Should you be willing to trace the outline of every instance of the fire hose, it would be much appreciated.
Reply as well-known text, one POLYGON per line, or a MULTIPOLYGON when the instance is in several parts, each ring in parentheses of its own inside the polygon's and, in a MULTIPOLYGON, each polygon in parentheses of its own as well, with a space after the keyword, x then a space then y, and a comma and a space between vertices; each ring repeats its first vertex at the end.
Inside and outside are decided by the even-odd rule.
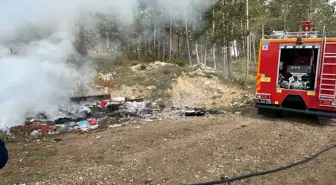
POLYGON ((291 168, 295 166, 303 164, 308 162, 312 160, 322 154, 332 149, 336 148, 336 144, 334 144, 322 150, 311 156, 294 163, 293 163, 280 167, 269 170, 257 172, 255 172, 248 174, 245 175, 228 178, 222 179, 222 180, 206 182, 202 183, 192 184, 189 185, 211 185, 228 183, 241 180, 252 177, 256 176, 260 176, 277 172, 291 168))

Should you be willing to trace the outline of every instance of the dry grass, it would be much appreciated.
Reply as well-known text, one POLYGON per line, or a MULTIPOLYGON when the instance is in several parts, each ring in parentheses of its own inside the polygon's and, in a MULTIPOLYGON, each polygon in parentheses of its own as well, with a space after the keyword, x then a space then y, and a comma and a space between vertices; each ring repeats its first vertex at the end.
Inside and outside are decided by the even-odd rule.
POLYGON ((49 156, 48 152, 43 150, 35 150, 27 152, 25 157, 27 161, 34 162, 45 159, 49 156))
POLYGON ((182 74, 183 68, 177 66, 171 65, 164 66, 156 68, 151 70, 147 70, 148 64, 135 61, 133 61, 123 66, 116 67, 114 70, 116 74, 112 80, 106 81, 99 79, 96 80, 96 84, 100 86, 108 88, 111 93, 117 94, 121 94, 131 96, 137 95, 149 99, 159 99, 157 98, 165 99, 169 99, 168 91, 167 90, 171 88, 173 79, 182 74), (131 67, 140 64, 140 70, 136 71, 132 70, 131 67))
POLYGON ((187 73, 177 78, 174 83, 171 93, 173 102, 176 106, 183 105, 194 107, 220 108, 221 109, 236 106, 243 105, 252 98, 248 92, 241 89, 236 86, 229 83, 225 84, 215 76, 205 73, 201 70, 197 70, 192 72, 187 73))

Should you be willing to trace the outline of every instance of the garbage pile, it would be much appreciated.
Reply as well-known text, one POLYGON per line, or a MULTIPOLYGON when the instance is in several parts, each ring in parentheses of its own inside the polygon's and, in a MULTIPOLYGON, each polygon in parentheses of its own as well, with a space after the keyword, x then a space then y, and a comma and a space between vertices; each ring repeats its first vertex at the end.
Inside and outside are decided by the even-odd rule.
MULTIPOLYGON (((164 67, 165 66, 176 66, 178 65, 174 64, 158 61, 154 61, 156 62, 150 63, 148 64, 145 69, 146 71, 151 71, 155 69, 164 67)), ((142 66, 142 64, 138 64, 131 67, 132 70, 137 72, 139 71, 143 71, 144 69, 142 69, 143 64, 142 66)))
POLYGON ((32 136, 39 136, 44 133, 51 134, 56 134, 68 132, 84 132, 93 131, 102 128, 106 128, 106 124, 105 122, 106 118, 113 118, 117 121, 113 124, 118 124, 123 121, 136 117, 142 119, 159 119, 176 118, 192 116, 204 116, 210 114, 221 114, 221 112, 214 110, 210 110, 198 108, 184 107, 183 108, 173 107, 163 110, 156 102, 145 101, 141 98, 133 98, 118 97, 114 98, 110 98, 98 101, 85 102, 83 103, 77 102, 75 107, 65 110, 59 110, 59 114, 58 118, 52 120, 46 115, 42 113, 39 114, 34 117, 27 117, 24 125, 29 126, 34 126, 34 130, 29 134, 32 136))

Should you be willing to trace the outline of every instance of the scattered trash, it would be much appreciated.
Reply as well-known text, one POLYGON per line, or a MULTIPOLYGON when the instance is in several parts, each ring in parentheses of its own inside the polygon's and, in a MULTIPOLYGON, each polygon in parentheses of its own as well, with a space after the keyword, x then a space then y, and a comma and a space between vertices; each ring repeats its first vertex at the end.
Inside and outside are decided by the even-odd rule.
POLYGON ((122 127, 122 124, 116 124, 109 126, 109 128, 113 128, 122 127))
POLYGON ((48 132, 53 130, 51 126, 50 125, 46 125, 43 129, 43 130, 48 132))
POLYGON ((85 121, 80 121, 76 124, 80 127, 87 127, 89 123, 87 120, 83 120, 85 121))
POLYGON ((184 112, 185 116, 203 116, 207 113, 203 110, 188 110, 184 112))
POLYGON ((103 137, 101 136, 96 136, 95 138, 97 139, 101 139, 103 137))
POLYGON ((96 125, 97 124, 97 120, 95 119, 89 119, 88 122, 90 125, 96 125))
MULTIPOLYGON (((182 117, 203 116, 214 114, 223 114, 220 111, 207 109, 186 107, 179 108, 174 107, 163 109, 155 102, 145 101, 141 98, 137 97, 117 97, 113 98, 109 97, 102 100, 98 100, 91 97, 83 97, 74 99, 74 106, 66 110, 59 110, 60 115, 59 118, 53 120, 49 119, 48 115, 41 113, 33 117, 26 118, 25 125, 28 128, 22 128, 20 129, 30 131, 25 135, 36 136, 41 136, 43 132, 51 135, 69 132, 73 132, 77 131, 82 132, 87 132, 102 129, 120 127, 134 118, 140 118, 147 122, 152 122, 156 119, 170 118, 175 119, 173 118, 181 119, 182 117)), ((104 95, 98 97, 108 97, 104 95)), ((138 122, 144 124, 148 123, 138 122)))
POLYGON ((99 125, 93 125, 89 126, 90 131, 91 130, 95 130, 95 129, 99 128, 99 125))
POLYGON ((113 102, 125 102, 126 101, 126 97, 112 97, 111 100, 113 102))
POLYGON ((30 135, 33 136, 37 136, 41 135, 41 132, 37 131, 39 130, 35 130, 31 132, 30 135))

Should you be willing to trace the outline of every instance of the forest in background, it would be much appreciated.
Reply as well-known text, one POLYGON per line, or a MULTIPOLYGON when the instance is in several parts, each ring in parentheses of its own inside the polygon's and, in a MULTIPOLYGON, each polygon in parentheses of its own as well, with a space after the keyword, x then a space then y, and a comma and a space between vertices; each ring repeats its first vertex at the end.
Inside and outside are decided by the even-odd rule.
POLYGON ((212 0, 214 5, 206 11, 198 11, 192 6, 177 11, 185 14, 184 20, 168 17, 159 10, 155 0, 139 0, 139 7, 134 10, 134 22, 129 25, 121 24, 117 19, 103 14, 93 14, 94 26, 88 26, 84 21, 78 24, 77 50, 82 54, 93 53, 109 53, 124 59, 137 60, 150 62, 158 60, 163 61, 170 61, 182 65, 203 64, 222 71, 224 75, 232 76, 232 61, 238 58, 244 68, 245 77, 255 68, 256 64, 259 41, 263 35, 268 34, 273 30, 298 31, 298 25, 300 21, 310 19, 315 23, 315 30, 322 30, 325 25, 328 34, 334 33, 336 28, 335 9, 335 3, 328 0, 212 0), (187 15, 191 10, 199 13, 191 17, 187 15))

